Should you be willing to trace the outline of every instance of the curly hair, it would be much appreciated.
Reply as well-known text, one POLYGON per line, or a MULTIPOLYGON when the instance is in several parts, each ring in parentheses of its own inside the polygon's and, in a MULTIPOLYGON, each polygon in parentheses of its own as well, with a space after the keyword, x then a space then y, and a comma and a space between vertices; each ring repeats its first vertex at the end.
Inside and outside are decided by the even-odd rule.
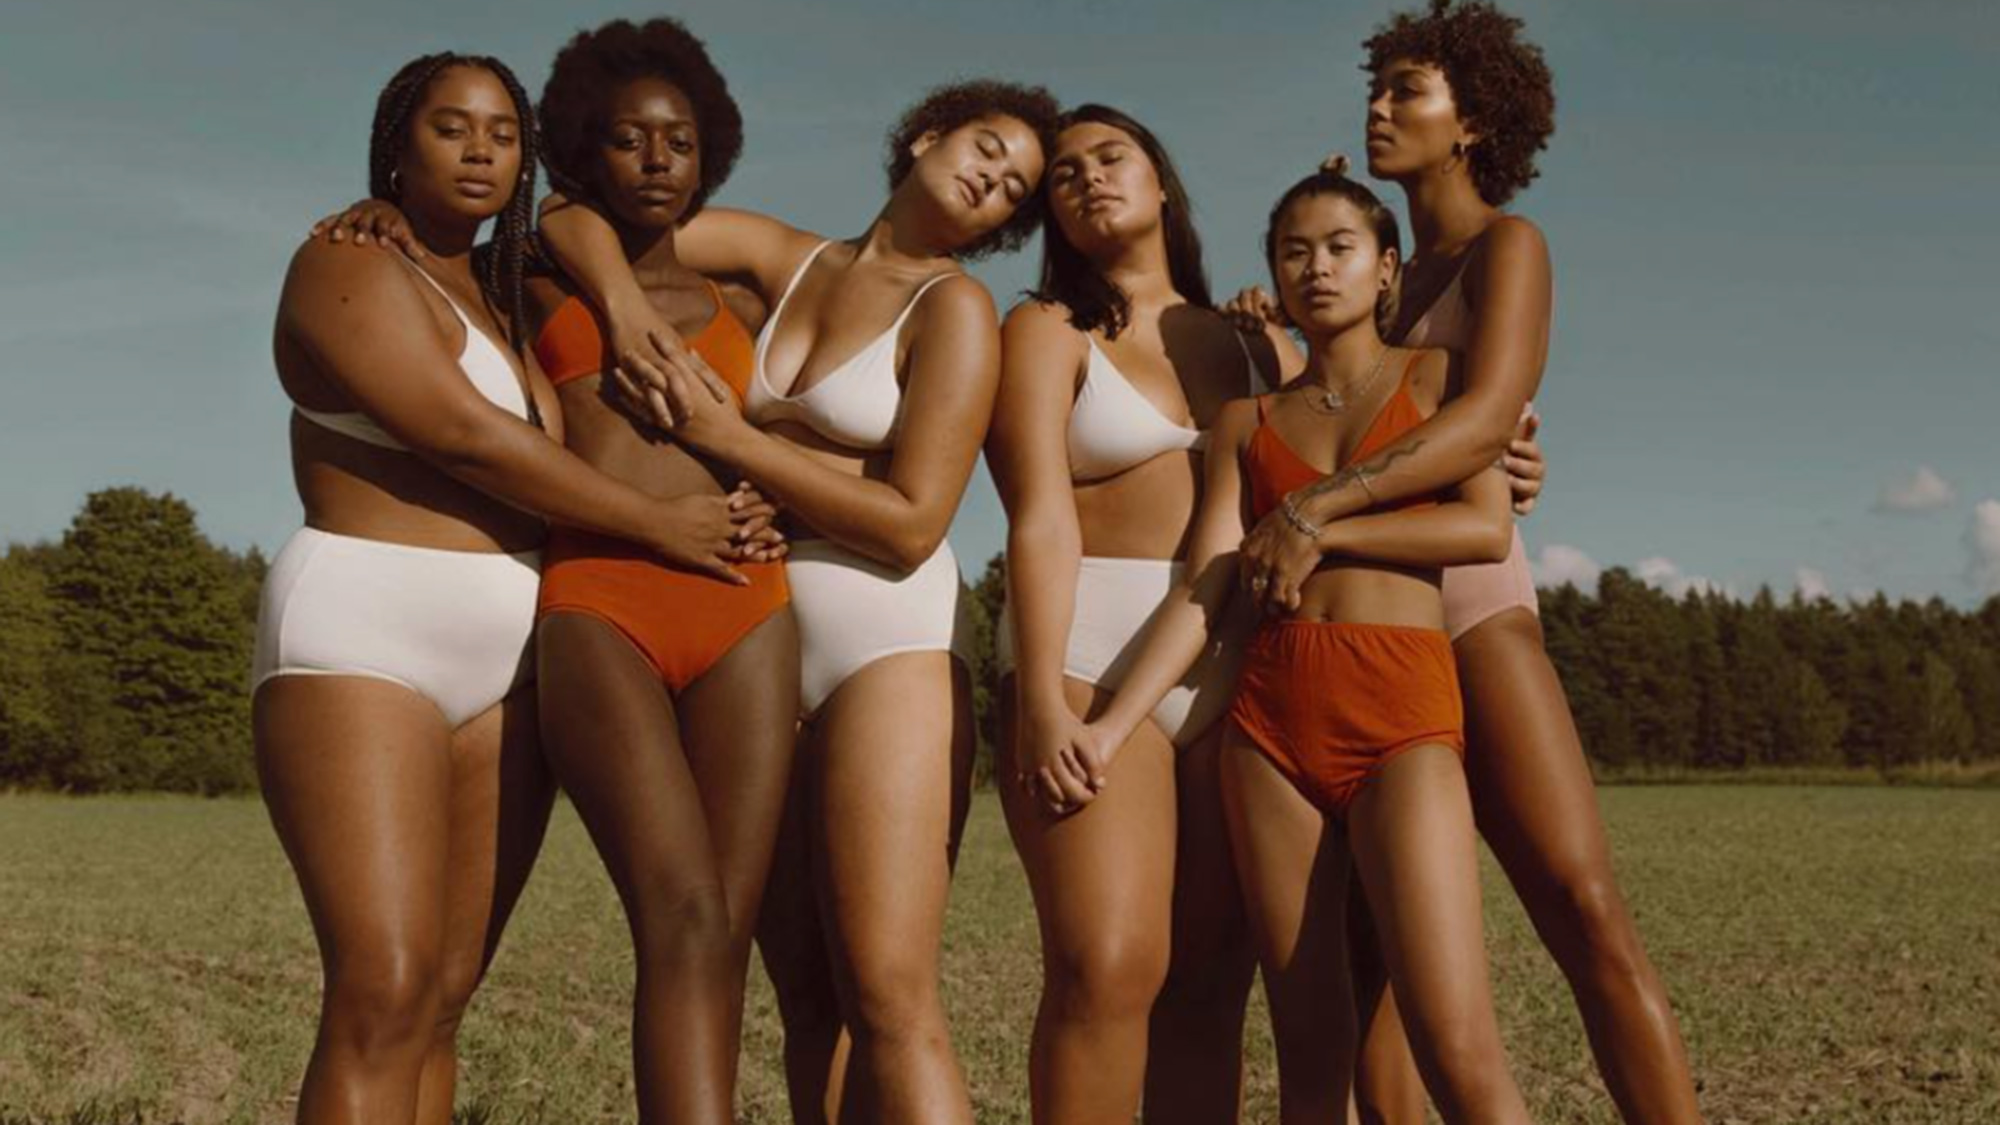
POLYGON ((1495 207, 1504 204, 1539 176, 1535 155, 1545 149, 1554 130, 1555 99, 1552 76, 1540 47, 1522 37, 1523 21, 1501 11, 1487 0, 1432 0, 1426 13, 1398 13, 1363 44, 1369 58, 1362 68, 1377 78, 1391 62, 1407 59, 1436 66, 1443 72, 1465 122, 1477 131, 1480 139, 1469 150, 1471 177, 1480 196, 1495 207))
POLYGON ((619 85, 652 76, 669 81, 686 95, 695 113, 700 152, 700 182, 680 220, 691 220, 730 176, 743 148, 743 119, 725 80, 712 61, 703 42, 676 19, 661 17, 637 24, 621 18, 591 31, 581 31, 558 52, 541 96, 540 113, 545 136, 544 160, 553 185, 565 194, 589 199, 593 151, 599 142, 605 105, 619 85))
MULTIPOLYGON (((400 204, 396 172, 409 142, 411 119, 433 81, 446 70, 461 66, 482 69, 494 75, 506 89, 520 122, 521 167, 510 198, 496 220, 491 241, 474 250, 474 273, 487 300, 507 316, 510 341, 517 354, 525 348, 528 322, 524 299, 524 262, 534 237, 534 184, 540 134, 530 100, 513 72, 495 57, 443 52, 420 57, 403 66, 388 82, 378 97, 369 150, 369 197, 400 204)), ((540 423, 530 397, 531 420, 540 423)))
MULTIPOLYGON (((1293 206, 1304 199, 1320 196, 1332 196, 1345 200, 1360 212, 1376 240, 1378 253, 1400 255, 1400 228, 1394 212, 1367 186, 1349 176, 1350 163, 1345 156, 1335 155, 1325 159, 1317 170, 1291 185, 1271 208, 1263 241, 1264 257, 1275 291, 1283 292, 1278 279, 1277 242, 1279 227, 1293 206)), ((1400 266, 1391 284, 1377 296, 1375 318, 1378 330, 1386 336, 1395 321, 1400 301, 1400 266)))
MULTIPOLYGON (((891 191, 901 184, 916 163, 910 147, 927 132, 941 137, 969 123, 986 118, 1005 116, 1019 120, 1034 133, 1045 154, 1053 149, 1057 121, 1061 115, 1060 105, 1045 87, 988 79, 958 82, 934 88, 905 112, 886 139, 885 169, 891 191)), ((1032 186, 1028 195, 1005 222, 953 255, 961 260, 976 260, 998 252, 1011 252, 1023 246, 1040 223, 1045 204, 1041 193, 1032 186)))
MULTIPOLYGON (((1173 161, 1155 134, 1125 113, 1103 104, 1085 103, 1065 113, 1056 124, 1057 135, 1079 124, 1096 123, 1118 129, 1131 138, 1152 165, 1165 197, 1161 224, 1170 278, 1175 290, 1196 307, 1213 308, 1200 239, 1192 222, 1190 201, 1173 161)), ((1043 219, 1043 258, 1039 286, 1026 295, 1036 300, 1066 306, 1072 327, 1084 332, 1101 329, 1114 341, 1130 321, 1130 298, 1114 282, 1102 275, 1066 237, 1051 210, 1043 219)))

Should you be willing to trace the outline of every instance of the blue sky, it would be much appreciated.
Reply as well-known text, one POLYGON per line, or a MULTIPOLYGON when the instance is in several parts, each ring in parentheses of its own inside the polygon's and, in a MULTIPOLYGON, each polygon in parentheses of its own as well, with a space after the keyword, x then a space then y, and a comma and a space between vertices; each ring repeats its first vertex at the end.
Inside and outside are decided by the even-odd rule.
MULTIPOLYGON (((273 550, 298 522, 284 445, 286 407, 269 365, 271 312, 288 255, 311 220, 363 191, 367 127, 378 85, 408 56, 449 47, 506 57, 534 90, 565 36, 610 16, 672 12, 706 38, 744 107, 747 153, 721 198, 841 237, 861 230, 879 202, 881 133, 909 99, 940 80, 987 73, 1046 83, 1066 102, 1108 101, 1147 121, 1168 143, 1188 180, 1220 293, 1261 275, 1255 247, 1270 199, 1331 149, 1359 152, 1364 108, 1358 43, 1396 4, 1380 2, 803 3, 751 0, 658 6, 576 3, 80 2, 15 6, 0 46, 0 345, 7 357, 0 425, 0 541, 57 536, 90 488, 133 482, 188 497, 216 540, 273 550)), ((1517 204, 1547 230, 1557 269, 1557 332, 1540 402, 1553 475, 1548 499, 1523 530, 1556 573, 1625 564, 1674 589, 1699 579, 1746 592, 1761 584, 1969 600, 2000 591, 2000 325, 1999 114, 2000 5, 1966 0, 1758 0, 1752 3, 1514 0, 1558 76, 1558 130, 1541 179, 1517 204)), ((1002 544, 1001 510, 982 472, 952 534, 973 569, 1002 544)), ((1004 304, 1029 282, 1034 250, 978 269, 1004 304)))

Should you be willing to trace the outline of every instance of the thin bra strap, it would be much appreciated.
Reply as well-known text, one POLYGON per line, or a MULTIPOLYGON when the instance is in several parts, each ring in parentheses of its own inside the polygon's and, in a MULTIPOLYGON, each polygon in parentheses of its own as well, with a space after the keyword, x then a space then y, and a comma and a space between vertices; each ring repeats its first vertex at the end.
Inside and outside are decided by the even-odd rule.
POLYGON ((1242 333, 1235 330, 1233 325, 1230 330, 1239 347, 1244 360, 1246 371, 1246 390, 1253 395, 1257 392, 1263 381, 1261 373, 1242 333))
POLYGON ((1257 416, 1260 426, 1265 423, 1267 416, 1267 401, 1272 396, 1265 394, 1253 396, 1253 401, 1257 412, 1257 416))
POLYGON ((413 272, 431 286, 439 295, 445 299, 448 305, 465 324, 468 331, 472 331, 474 327, 468 314, 442 285, 421 268, 398 252, 391 255, 401 261, 413 272))
POLYGON ((832 244, 832 240, 823 240, 803 259, 790 278, 781 294, 778 302, 767 320, 767 324, 774 325, 788 303, 790 297, 805 274, 824 250, 832 244))
POLYGON ((952 271, 930 279, 921 285, 889 328, 886 334, 894 334, 898 332, 905 321, 925 294, 934 286, 947 279, 963 275, 962 271, 952 271))

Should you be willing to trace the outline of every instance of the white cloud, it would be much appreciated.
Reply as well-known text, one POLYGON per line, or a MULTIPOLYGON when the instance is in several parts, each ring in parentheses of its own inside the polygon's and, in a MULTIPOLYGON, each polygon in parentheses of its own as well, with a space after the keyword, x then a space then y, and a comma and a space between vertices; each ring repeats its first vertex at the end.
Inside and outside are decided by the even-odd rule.
POLYGON ((1555 588, 1569 582, 1585 592, 1594 591, 1603 568, 1582 550, 1565 544, 1550 544, 1541 548, 1530 564, 1536 587, 1555 588))
POLYGON ((1957 498, 1953 486, 1928 466, 1919 466, 1911 478, 1885 483, 1874 506, 1875 511, 1908 513, 1934 511, 1951 506, 1957 498))
POLYGON ((1809 601, 1829 598, 1831 595, 1829 582, 1823 572, 1812 568, 1800 566, 1795 570, 1795 586, 1800 596, 1809 601))
POLYGON ((1690 592, 1705 594, 1719 594, 1735 600, 1740 596, 1733 586, 1716 582, 1704 576, 1684 575, 1676 563, 1664 557, 1655 556, 1640 560, 1633 569, 1641 581, 1678 599, 1690 592))
POLYGON ((2000 500, 1985 499, 1975 506, 1963 539, 1968 555, 1966 579, 1981 595, 2000 595, 2000 500))

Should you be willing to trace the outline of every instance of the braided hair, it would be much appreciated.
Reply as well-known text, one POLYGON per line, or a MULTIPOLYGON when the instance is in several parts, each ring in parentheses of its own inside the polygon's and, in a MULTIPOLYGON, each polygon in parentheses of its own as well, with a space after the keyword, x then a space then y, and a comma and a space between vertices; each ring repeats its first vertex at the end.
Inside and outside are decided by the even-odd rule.
POLYGON ((535 177, 541 144, 533 104, 513 72, 495 57, 441 52, 414 59, 394 75, 379 95, 370 144, 369 196, 399 204, 401 191, 394 175, 408 145, 410 119, 434 79, 449 67, 466 66, 486 70, 499 80, 508 93, 520 122, 521 164, 511 197, 497 219, 491 240, 474 250, 473 271, 487 302, 506 315, 510 343, 518 355, 524 351, 528 334, 524 288, 524 260, 533 251, 535 177))

